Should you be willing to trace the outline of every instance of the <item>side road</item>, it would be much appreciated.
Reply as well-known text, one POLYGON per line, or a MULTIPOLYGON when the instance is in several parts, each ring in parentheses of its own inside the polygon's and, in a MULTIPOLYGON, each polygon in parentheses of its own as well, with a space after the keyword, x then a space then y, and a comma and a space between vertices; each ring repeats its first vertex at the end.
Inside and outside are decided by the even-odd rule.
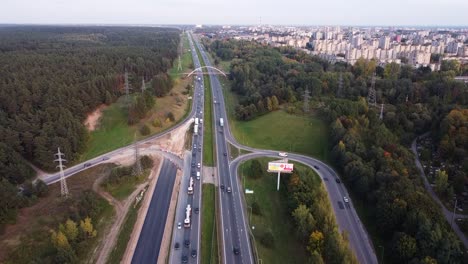
POLYGON ((447 222, 451 224, 452 228, 456 234, 463 243, 466 249, 468 247, 468 240, 455 222, 457 218, 468 218, 468 216, 464 215, 456 214, 453 217, 453 212, 447 210, 438 197, 432 188, 428 181, 418 156, 416 142, 418 138, 428 136, 429 133, 426 133, 413 140, 411 145, 411 149, 415 156, 415 163, 423 180, 425 188, 431 196, 437 203, 441 208, 444 216, 447 222), (452 218, 454 218, 454 221, 452 225, 452 218))

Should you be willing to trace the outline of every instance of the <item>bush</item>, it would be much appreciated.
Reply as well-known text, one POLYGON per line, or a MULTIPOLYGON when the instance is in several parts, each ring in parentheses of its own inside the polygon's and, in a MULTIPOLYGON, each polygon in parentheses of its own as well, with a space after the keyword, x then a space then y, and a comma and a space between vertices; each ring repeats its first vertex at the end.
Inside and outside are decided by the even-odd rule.
POLYGON ((147 169, 152 167, 153 165, 153 161, 150 157, 145 155, 140 158, 141 166, 142 164, 143 169, 147 169))
POLYGON ((156 118, 155 118, 152 123, 153 127, 162 127, 162 124, 160 119, 156 118))
POLYGON ((168 112, 166 115, 167 118, 172 122, 176 121, 175 120, 174 114, 172 112, 168 112))
POLYGON ((261 234, 260 235, 260 241, 265 247, 270 248, 274 248, 275 246, 275 242, 273 234, 271 230, 267 230, 267 231, 261 234))
POLYGON ((151 132, 149 127, 146 124, 144 125, 140 128, 140 134, 144 136, 151 134, 149 133, 151 132))
POLYGON ((252 209, 252 213, 258 215, 262 215, 261 208, 258 202, 257 201, 253 201, 252 206, 251 204, 252 209))

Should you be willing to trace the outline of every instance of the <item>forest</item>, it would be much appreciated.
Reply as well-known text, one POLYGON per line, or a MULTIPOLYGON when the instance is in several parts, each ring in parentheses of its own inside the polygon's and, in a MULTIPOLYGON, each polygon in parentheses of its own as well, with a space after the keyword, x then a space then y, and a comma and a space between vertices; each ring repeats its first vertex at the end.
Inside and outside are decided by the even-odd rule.
MULTIPOLYGON (((331 64, 318 58, 292 48, 272 48, 255 42, 231 40, 218 40, 210 41, 205 39, 205 46, 216 58, 215 62, 221 60, 231 60, 230 78, 232 91, 239 97, 239 104, 235 107, 236 117, 241 120, 251 119, 279 108, 284 108, 290 113, 305 114, 302 108, 303 94, 308 90, 316 112, 330 125, 332 142, 330 142, 334 164, 339 170, 346 184, 365 209, 367 223, 371 223, 380 241, 385 241, 385 255, 394 263, 460 263, 464 261, 463 246, 449 227, 436 204, 426 192, 414 164, 414 158, 408 147, 412 140, 421 134, 430 131, 444 155, 462 165, 456 176, 462 175, 462 185, 467 183, 468 160, 466 150, 468 146, 467 113, 468 88, 465 83, 453 80, 455 76, 465 71, 468 66, 451 61, 443 61, 441 71, 433 72, 427 67, 415 69, 410 66, 391 63, 381 67, 376 61, 359 60, 353 65, 342 63, 331 64), (374 74, 377 107, 371 106, 366 99, 374 74), (383 119, 378 118, 382 103, 385 109, 383 119)), ((448 184, 454 184, 453 175, 448 175, 448 184)))
MULTIPOLYGON (((169 91, 171 82, 167 72, 176 56, 180 40, 180 30, 171 28, 42 26, 5 26, 0 28, 0 139, 0 187, 15 192, 15 186, 31 179, 34 174, 29 163, 50 171, 55 167, 53 160, 58 146, 66 155, 67 160, 72 161, 77 159, 82 151, 86 148, 88 133, 83 124, 87 114, 102 104, 109 104, 125 93, 124 88, 124 72, 128 71, 131 92, 139 91, 143 77, 147 82, 157 75, 151 94, 160 97, 169 91)), ((154 102, 151 96, 145 94, 137 97, 130 110, 129 123, 142 116, 154 102)), ((18 204, 3 198, 0 202, 0 225, 11 221, 18 204)))

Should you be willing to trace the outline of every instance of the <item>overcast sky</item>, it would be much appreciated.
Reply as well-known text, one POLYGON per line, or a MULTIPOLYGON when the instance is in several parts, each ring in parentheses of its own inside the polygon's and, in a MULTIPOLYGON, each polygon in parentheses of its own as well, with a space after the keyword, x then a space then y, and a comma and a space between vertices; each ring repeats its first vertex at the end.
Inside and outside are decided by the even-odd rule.
POLYGON ((372 0, 246 0, 73 0, 0 0, 0 23, 69 24, 216 24, 258 24, 261 20, 263 24, 306 25, 419 25, 423 26, 444 25, 468 26, 468 0, 393 0, 388 1, 372 0))

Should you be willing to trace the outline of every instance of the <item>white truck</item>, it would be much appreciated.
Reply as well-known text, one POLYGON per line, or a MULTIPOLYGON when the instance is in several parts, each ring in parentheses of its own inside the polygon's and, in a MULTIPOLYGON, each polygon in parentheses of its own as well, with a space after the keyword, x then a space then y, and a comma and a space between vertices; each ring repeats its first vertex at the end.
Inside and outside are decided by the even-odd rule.
POLYGON ((283 157, 287 157, 288 156, 287 153, 283 152, 279 152, 279 156, 283 157))
POLYGON ((197 135, 198 135, 198 124, 195 124, 194 129, 194 134, 197 135))
POLYGON ((224 123, 224 122, 223 118, 220 118, 220 126, 223 127, 224 123))
POLYGON ((199 125, 199 118, 195 118, 195 125, 199 125))

